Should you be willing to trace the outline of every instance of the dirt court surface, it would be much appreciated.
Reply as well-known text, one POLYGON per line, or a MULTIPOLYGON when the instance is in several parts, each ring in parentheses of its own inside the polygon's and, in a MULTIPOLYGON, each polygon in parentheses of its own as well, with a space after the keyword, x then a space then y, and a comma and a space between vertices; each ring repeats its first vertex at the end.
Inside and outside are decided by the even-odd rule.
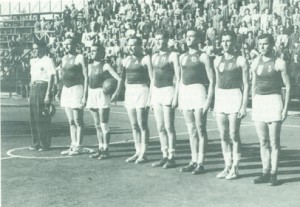
MULTIPOLYGON (((182 115, 178 110, 176 114, 177 148, 176 146, 177 167, 173 169, 152 168, 151 163, 161 158, 160 146, 152 110, 149 117, 149 124, 151 137, 148 156, 151 162, 140 165, 125 163, 125 159, 134 153, 134 149, 129 121, 125 109, 119 105, 111 108, 110 125, 112 134, 111 141, 111 159, 101 161, 88 158, 88 154, 71 157, 61 156, 60 152, 68 146, 70 142, 67 120, 63 110, 58 107, 52 126, 52 150, 44 152, 30 151, 26 148, 32 144, 29 123, 29 106, 1 106, 1 161, 2 207, 32 207, 99 206, 103 207, 108 206, 154 206, 158 207, 171 206, 210 206, 214 207, 221 206, 257 206, 279 206, 300 207, 300 115, 294 115, 287 118, 282 129, 281 140, 282 149, 278 177, 280 185, 272 188, 267 184, 253 185, 251 180, 260 174, 261 166, 258 140, 250 114, 242 121, 241 136, 243 145, 241 165, 239 170, 241 177, 236 180, 229 181, 215 179, 216 174, 222 170, 224 166, 216 123, 210 112, 207 126, 209 138, 207 160, 205 167, 207 171, 204 175, 195 175, 179 172, 180 167, 187 164, 190 159, 190 151, 187 132, 182 115)), ((85 130, 84 145, 87 150, 97 147, 97 143, 91 115, 87 110, 85 116, 85 130)))

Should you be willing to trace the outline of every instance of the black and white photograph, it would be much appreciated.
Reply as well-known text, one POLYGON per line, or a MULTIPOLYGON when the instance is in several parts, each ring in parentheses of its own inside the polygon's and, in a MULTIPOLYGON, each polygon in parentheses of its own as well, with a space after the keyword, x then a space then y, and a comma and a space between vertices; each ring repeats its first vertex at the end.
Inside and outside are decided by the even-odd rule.
POLYGON ((0 206, 7 207, 120 207, 300 207, 300 11, 300 0, 0 0, 0 116, 1 176, 0 206))

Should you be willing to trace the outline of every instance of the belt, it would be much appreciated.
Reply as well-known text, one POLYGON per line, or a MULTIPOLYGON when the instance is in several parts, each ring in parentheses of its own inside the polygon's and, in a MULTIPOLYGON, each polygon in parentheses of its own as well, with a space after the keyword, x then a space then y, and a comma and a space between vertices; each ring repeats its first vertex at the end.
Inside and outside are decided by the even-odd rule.
POLYGON ((34 80, 32 84, 44 84, 49 83, 47 81, 37 80, 35 82, 34 80))

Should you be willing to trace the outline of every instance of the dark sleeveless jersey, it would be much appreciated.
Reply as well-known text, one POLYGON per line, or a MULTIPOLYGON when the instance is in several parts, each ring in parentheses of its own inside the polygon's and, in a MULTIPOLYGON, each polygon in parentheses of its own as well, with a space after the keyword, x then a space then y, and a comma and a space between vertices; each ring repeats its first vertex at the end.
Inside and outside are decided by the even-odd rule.
POLYGON ((201 52, 198 52, 194 54, 189 54, 188 52, 184 54, 181 60, 182 74, 181 73, 182 78, 182 82, 184 85, 197 84, 206 84, 207 76, 205 68, 205 65, 201 62, 200 61, 201 52))
POLYGON ((272 58, 271 60, 264 62, 261 57, 258 64, 258 66, 255 71, 256 73, 256 82, 255 93, 260 95, 277 94, 281 94, 282 80, 281 76, 281 72, 275 70, 275 64, 276 58, 272 58))
POLYGON ((126 80, 127 84, 148 84, 150 79, 149 80, 148 70, 145 68, 143 66, 141 62, 143 57, 139 58, 132 56, 125 58, 125 64, 124 64, 126 75, 126 80))
POLYGON ((157 55, 154 60, 153 64, 154 74, 155 72, 154 81, 154 85, 159 88, 163 87, 172 86, 173 84, 174 72, 174 68, 172 64, 170 62, 169 64, 169 59, 170 53, 167 53, 162 55, 158 54, 157 55))
POLYGON ((223 55, 217 69, 219 81, 218 79, 218 87, 222 89, 229 89, 240 88, 242 84, 242 69, 238 67, 236 63, 237 59, 237 57, 234 57, 228 60, 225 59, 223 55))
POLYGON ((70 56, 72 57, 66 56, 65 61, 65 63, 62 68, 62 78, 64 86, 69 87, 67 88, 74 86, 74 85, 78 85, 83 83, 83 78, 82 69, 81 65, 75 65, 75 57, 77 56, 70 56))
POLYGON ((105 79, 105 75, 103 71, 103 68, 104 64, 100 63, 97 65, 90 64, 89 67, 89 86, 91 89, 100 88, 101 88, 103 83, 105 79))

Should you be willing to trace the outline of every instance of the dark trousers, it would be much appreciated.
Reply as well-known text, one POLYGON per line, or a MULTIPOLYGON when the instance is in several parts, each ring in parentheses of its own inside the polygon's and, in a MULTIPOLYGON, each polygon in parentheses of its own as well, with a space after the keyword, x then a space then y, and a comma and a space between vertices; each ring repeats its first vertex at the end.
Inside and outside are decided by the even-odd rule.
POLYGON ((33 143, 35 147, 46 148, 46 149, 50 147, 51 141, 51 117, 42 115, 42 112, 45 106, 44 102, 45 96, 47 89, 48 84, 46 83, 35 83, 31 85, 30 98, 30 118, 31 130, 33 141, 33 143))

